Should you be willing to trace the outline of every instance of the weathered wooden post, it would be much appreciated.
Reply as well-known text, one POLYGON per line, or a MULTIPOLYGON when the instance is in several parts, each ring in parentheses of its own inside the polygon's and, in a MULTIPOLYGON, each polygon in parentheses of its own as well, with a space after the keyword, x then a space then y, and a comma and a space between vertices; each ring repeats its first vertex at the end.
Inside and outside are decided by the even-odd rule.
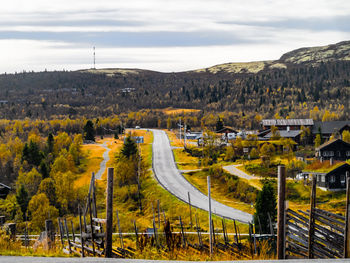
POLYGON ((309 223, 308 236, 309 234, 308 241, 308 258, 310 259, 314 258, 314 255, 312 251, 313 249, 314 238, 315 226, 315 219, 314 212, 316 204, 316 177, 314 174, 312 177, 312 184, 310 202, 310 208, 309 219, 309 223))
POLYGON ((277 255, 278 259, 284 259, 285 257, 285 193, 286 177, 286 173, 285 166, 278 166, 278 203, 277 234, 277 255))
POLYGON ((8 225, 7 223, 8 230, 8 234, 9 234, 11 239, 14 241, 16 240, 16 223, 9 223, 8 225))
POLYGON ((45 229, 47 237, 48 245, 48 246, 51 250, 52 246, 53 241, 54 243, 53 225, 53 221, 49 219, 50 220, 45 220, 45 229))
POLYGON ((348 170, 346 173, 346 208, 345 219, 344 238, 344 250, 343 257, 345 258, 349 258, 349 243, 350 239, 349 226, 350 214, 349 216, 350 210, 350 178, 348 170))
POLYGON ((4 225, 5 223, 5 216, 0 216, 0 227, 4 225))
POLYGON ((107 258, 111 258, 112 256, 112 242, 113 222, 113 184, 114 168, 108 168, 107 181, 107 190, 106 211, 106 229, 105 238, 106 242, 105 257, 107 258))
POLYGON ((160 229, 161 224, 160 219, 160 202, 161 201, 157 200, 157 209, 158 223, 158 228, 160 229))
POLYGON ((72 234, 72 238, 73 242, 75 242, 75 238, 74 225, 72 220, 71 222, 72 234))
POLYGON ((66 231, 68 246, 70 255, 72 252, 71 245, 69 237, 69 232, 66 218, 64 218, 65 231, 66 231))
POLYGON ((210 241, 210 256, 214 255, 213 254, 213 230, 212 221, 211 204, 211 185, 210 176, 207 176, 208 193, 208 197, 209 215, 209 232, 210 238, 209 243, 210 241))
POLYGON ((188 200, 189 206, 190 220, 190 227, 192 228, 193 227, 192 216, 191 205, 190 192, 188 192, 188 200))
POLYGON ((83 226, 82 227, 82 222, 81 211, 80 206, 78 206, 79 222, 80 237, 81 245, 82 249, 81 247, 81 256, 84 257, 85 257, 84 248, 84 240, 82 228, 83 226))
POLYGON ((62 246, 63 248, 64 246, 64 242, 63 237, 64 239, 64 234, 60 218, 57 218, 58 222, 58 227, 60 234, 60 238, 62 246))
POLYGON ((122 231, 120 225, 119 214, 117 209, 116 213, 117 217, 117 222, 119 235, 121 247, 124 251, 124 244, 123 240, 122 231))

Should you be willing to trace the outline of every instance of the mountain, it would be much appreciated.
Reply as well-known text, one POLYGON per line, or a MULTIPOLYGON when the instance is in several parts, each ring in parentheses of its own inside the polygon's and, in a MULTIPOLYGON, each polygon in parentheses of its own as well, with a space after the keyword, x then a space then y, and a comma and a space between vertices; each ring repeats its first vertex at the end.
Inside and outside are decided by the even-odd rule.
POLYGON ((244 63, 229 63, 192 71, 173 73, 165 73, 136 69, 92 69, 76 71, 38 72, 25 72, 17 74, 6 74, 0 75, 0 113, 2 118, 50 118, 54 116, 69 116, 73 118, 77 116, 95 117, 145 109, 161 109, 166 107, 199 109, 205 112, 223 112, 227 111, 239 113, 243 116, 260 114, 266 117, 270 117, 277 113, 283 117, 308 117, 315 106, 322 112, 328 110, 335 113, 336 118, 343 119, 349 119, 350 75, 350 41, 345 41, 337 44, 320 47, 302 48, 284 54, 279 60, 244 63))

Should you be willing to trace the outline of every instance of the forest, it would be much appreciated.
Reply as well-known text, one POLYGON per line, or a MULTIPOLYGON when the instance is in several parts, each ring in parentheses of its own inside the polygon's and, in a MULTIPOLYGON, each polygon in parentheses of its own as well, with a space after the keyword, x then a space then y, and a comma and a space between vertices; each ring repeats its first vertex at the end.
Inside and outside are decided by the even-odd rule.
MULTIPOLYGON (((69 118, 74 119, 84 116, 88 118, 104 117, 131 112, 150 111, 157 116, 159 110, 170 107, 175 108, 187 108, 201 110, 200 118, 211 113, 217 114, 221 113, 230 119, 230 114, 238 115, 227 122, 234 126, 243 127, 247 123, 237 122, 237 116, 249 119, 250 124, 256 115, 260 115, 266 118, 276 116, 294 118, 303 118, 310 117, 310 111, 316 108, 324 114, 326 111, 335 113, 332 119, 344 120, 349 118, 350 110, 349 106, 350 86, 350 63, 346 54, 342 57, 333 57, 323 60, 296 62, 299 53, 295 51, 282 56, 280 60, 269 62, 258 62, 262 65, 261 70, 252 71, 248 68, 249 63, 242 63, 240 70, 232 70, 233 64, 226 64, 202 70, 174 73, 163 73, 144 70, 120 70, 116 69, 71 71, 39 72, 25 72, 0 75, 0 116, 5 119, 42 119, 69 118)), ((348 47, 345 42, 334 46, 334 52, 348 47)), ((154 127, 159 126, 157 120, 149 126, 154 127)), ((317 57, 318 53, 314 52, 311 56, 317 57)))

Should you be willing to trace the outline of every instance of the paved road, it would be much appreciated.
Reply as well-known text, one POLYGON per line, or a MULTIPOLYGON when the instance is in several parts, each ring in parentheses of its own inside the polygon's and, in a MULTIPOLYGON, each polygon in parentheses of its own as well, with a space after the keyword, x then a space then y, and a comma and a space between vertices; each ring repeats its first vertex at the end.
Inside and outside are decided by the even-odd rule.
POLYGON ((110 160, 109 153, 111 149, 107 147, 107 142, 103 142, 105 143, 101 145, 98 145, 102 147, 106 150, 105 151, 102 156, 103 160, 100 164, 100 168, 98 172, 96 173, 95 178, 96 179, 98 180, 101 179, 102 176, 106 169, 106 165, 109 160, 110 160))
MULTIPOLYGON (((202 193, 184 178, 176 167, 169 140, 165 132, 160 130, 152 130, 154 135, 153 150, 153 167, 156 178, 163 187, 182 201, 187 202, 188 198, 188 192, 190 192, 191 204, 196 207, 208 211, 208 197, 202 193)), ((212 212, 220 216, 240 221, 246 223, 252 221, 252 215, 249 214, 222 204, 212 199, 212 212)))
POLYGON ((236 167, 240 166, 242 165, 229 165, 227 166, 223 166, 223 169, 230 173, 230 174, 235 175, 237 176, 248 180, 253 179, 259 179, 261 178, 257 177, 247 174, 236 167))

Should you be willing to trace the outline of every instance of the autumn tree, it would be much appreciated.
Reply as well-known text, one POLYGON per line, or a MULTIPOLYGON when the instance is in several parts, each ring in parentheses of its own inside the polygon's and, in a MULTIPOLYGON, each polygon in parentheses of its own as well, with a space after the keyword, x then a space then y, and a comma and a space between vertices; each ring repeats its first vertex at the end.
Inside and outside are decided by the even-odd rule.
POLYGON ((316 134, 315 141, 314 139, 315 148, 319 147, 321 144, 321 135, 320 134, 316 134))
POLYGON ((350 143, 350 131, 346 130, 345 129, 342 133, 342 140, 346 142, 350 143))
POLYGON ((49 200, 45 194, 44 193, 40 193, 34 196, 33 196, 28 205, 28 210, 31 214, 31 228, 34 230, 40 231, 44 230, 45 224, 45 220, 47 219, 51 219, 55 221, 59 214, 57 209, 53 206, 51 206, 49 200))
POLYGON ((44 193, 48 198, 50 202, 50 206, 51 205, 55 206, 57 197, 56 196, 56 192, 55 181, 51 178, 45 178, 45 179, 41 181, 39 188, 39 193, 44 193))
POLYGON ((16 184, 18 188, 20 188, 22 184, 30 197, 36 194, 36 192, 37 192, 42 179, 42 175, 34 168, 33 167, 31 171, 27 173, 20 171, 16 184))

